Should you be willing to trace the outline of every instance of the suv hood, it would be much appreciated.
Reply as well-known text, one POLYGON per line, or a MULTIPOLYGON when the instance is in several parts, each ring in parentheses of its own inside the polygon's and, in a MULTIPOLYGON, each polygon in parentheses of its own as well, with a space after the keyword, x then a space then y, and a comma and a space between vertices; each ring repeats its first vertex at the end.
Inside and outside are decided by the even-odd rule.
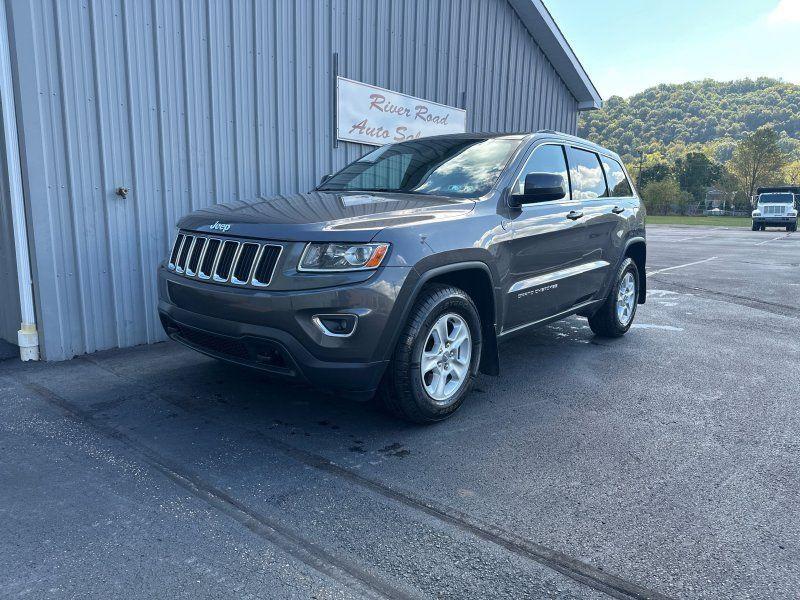
POLYGON ((339 241, 362 242, 370 241, 379 232, 388 227, 405 226, 440 219, 450 219, 471 211, 475 204, 473 200, 428 195, 360 192, 333 193, 313 191, 305 194, 285 195, 216 205, 190 213, 178 222, 178 228, 200 232, 283 241, 339 241))

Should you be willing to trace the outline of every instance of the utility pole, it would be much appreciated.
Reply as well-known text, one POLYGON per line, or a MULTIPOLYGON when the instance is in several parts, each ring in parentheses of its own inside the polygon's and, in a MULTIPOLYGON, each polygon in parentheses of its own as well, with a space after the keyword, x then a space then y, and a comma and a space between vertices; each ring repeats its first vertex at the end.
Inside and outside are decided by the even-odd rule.
POLYGON ((637 187, 641 187, 640 184, 641 177, 643 166, 643 151, 640 147, 638 150, 639 156, 639 163, 637 179, 637 187))

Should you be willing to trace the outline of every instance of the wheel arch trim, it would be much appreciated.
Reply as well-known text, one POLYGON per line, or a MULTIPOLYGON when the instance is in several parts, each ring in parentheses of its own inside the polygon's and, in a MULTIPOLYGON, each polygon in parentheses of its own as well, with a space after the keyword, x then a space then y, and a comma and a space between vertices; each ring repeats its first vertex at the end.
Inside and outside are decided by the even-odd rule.
MULTIPOLYGON (((628 255, 628 253, 632 246, 636 245, 640 245, 644 248, 645 254, 644 264, 641 265, 641 273, 639 273, 639 288, 640 286, 638 301, 639 304, 643 304, 646 302, 647 288, 647 276, 645 271, 646 263, 646 256, 647 244, 645 236, 634 236, 627 239, 620 260, 620 264, 628 255)), ((637 263, 637 269, 639 266, 637 263)))
POLYGON ((490 285, 490 295, 492 302, 493 323, 483 323, 483 341, 481 363, 481 372, 494 375, 499 374, 499 362, 496 325, 498 321, 498 312, 501 305, 492 270, 487 263, 477 260, 472 260, 435 266, 420 273, 413 269, 420 276, 414 283, 407 297, 402 299, 402 293, 398 295, 398 300, 404 303, 396 319, 392 321, 391 341, 387 346, 384 358, 390 358, 397 344, 404 325, 423 287, 432 280, 440 276, 461 271, 476 269, 480 270, 486 274, 490 285))

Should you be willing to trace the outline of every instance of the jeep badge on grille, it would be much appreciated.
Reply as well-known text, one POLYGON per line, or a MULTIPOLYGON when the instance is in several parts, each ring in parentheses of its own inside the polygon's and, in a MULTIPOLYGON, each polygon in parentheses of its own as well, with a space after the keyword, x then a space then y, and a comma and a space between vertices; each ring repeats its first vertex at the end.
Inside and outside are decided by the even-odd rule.
POLYGON ((210 231, 211 230, 216 230, 224 232, 226 232, 231 228, 230 224, 221 223, 217 220, 215 223, 209 226, 210 231))

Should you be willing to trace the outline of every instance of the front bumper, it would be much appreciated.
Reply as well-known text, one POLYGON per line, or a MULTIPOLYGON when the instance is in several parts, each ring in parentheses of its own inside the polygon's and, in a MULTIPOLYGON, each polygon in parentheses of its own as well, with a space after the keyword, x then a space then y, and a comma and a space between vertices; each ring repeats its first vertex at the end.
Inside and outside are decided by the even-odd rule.
POLYGON ((388 362, 384 341, 395 319, 396 298, 409 272, 409 268, 392 267, 382 269, 363 283, 316 290, 276 291, 245 289, 183 278, 163 268, 159 269, 159 314, 166 333, 171 338, 202 353, 233 363, 289 378, 302 379, 314 385, 330 388, 357 396, 370 396, 377 389, 388 362), (314 314, 348 313, 358 315, 358 326, 351 337, 327 337, 313 321, 314 314))
POLYGON ((768 227, 783 227, 796 224, 797 222, 797 217, 782 216, 778 217, 765 217, 753 217, 752 220, 754 225, 764 225, 768 227))

